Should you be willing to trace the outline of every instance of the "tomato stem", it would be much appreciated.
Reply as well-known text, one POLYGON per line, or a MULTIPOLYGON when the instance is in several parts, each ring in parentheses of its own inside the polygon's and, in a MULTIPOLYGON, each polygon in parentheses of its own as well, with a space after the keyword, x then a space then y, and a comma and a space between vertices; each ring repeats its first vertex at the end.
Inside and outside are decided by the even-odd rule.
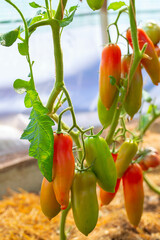
POLYGON ((60 227, 60 240, 66 240, 67 238, 65 232, 65 228, 66 218, 68 213, 71 208, 71 202, 69 202, 69 204, 67 208, 61 212, 60 227))
POLYGON ((144 172, 143 175, 144 180, 151 190, 158 194, 159 196, 160 194, 160 187, 159 187, 150 181, 146 175, 145 174, 144 172))
POLYGON ((62 115, 67 111, 71 110, 71 107, 69 107, 65 109, 59 114, 58 124, 57 133, 58 134, 62 133, 61 132, 61 123, 62 115))

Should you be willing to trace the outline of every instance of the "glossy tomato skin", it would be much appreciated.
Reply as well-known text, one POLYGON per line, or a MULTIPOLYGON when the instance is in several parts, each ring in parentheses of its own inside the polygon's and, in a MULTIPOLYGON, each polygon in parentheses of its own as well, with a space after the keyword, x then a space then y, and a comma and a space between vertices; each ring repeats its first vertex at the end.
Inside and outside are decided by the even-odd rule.
POLYGON ((97 178, 97 181, 100 187, 109 192, 114 192, 115 190, 116 183, 117 179, 117 176, 115 164, 109 149, 108 145, 105 140, 101 137, 97 136, 90 136, 85 139, 86 159, 88 166, 94 165, 91 168, 97 178))
POLYGON ((125 206, 128 218, 130 222, 133 226, 137 227, 140 221, 143 211, 144 196, 143 183, 143 173, 141 167, 138 165, 140 164, 134 163, 136 164, 131 164, 126 171, 122 179, 123 181, 123 188, 124 194, 125 206))
POLYGON ((99 212, 96 190, 96 178, 93 172, 89 171, 84 171, 86 172, 77 172, 75 175, 71 191, 71 200, 73 215, 75 222, 76 225, 80 232, 87 236, 95 227, 97 223, 98 217, 98 210, 99 212))
MULTIPOLYGON (((117 179, 116 187, 115 188, 115 192, 113 193, 108 192, 104 190, 100 187, 99 186, 100 190, 99 194, 101 203, 100 205, 102 206, 105 205, 108 205, 114 198, 119 188, 121 179, 117 179)), ((116 162, 118 154, 119 153, 112 153, 112 155, 114 162, 116 162)))
POLYGON ((55 195, 53 188, 53 182, 47 182, 49 181, 45 178, 43 178, 41 188, 40 199, 40 203, 42 211, 46 217, 50 220, 57 215, 60 211, 61 210, 60 205, 57 201, 55 195))
POLYGON ((89 6, 93 11, 98 10, 101 8, 104 2, 104 0, 87 0, 87 2, 89 6))
POLYGON ((112 105, 110 109, 108 111, 106 108, 103 104, 99 96, 98 99, 97 110, 99 119, 103 127, 106 128, 110 125, 113 119, 115 111, 116 111, 117 106, 118 94, 117 94, 112 105))
POLYGON ((148 21, 150 22, 145 22, 147 23, 143 24, 142 28, 146 33, 153 43, 155 45, 157 45, 159 43, 160 39, 160 27, 157 23, 153 21, 148 21))
POLYGON ((121 178, 131 162, 136 153, 138 149, 137 143, 133 142, 123 142, 118 152, 118 156, 115 164, 116 165, 117 173, 117 178, 121 178))
POLYGON ((117 88, 116 86, 111 84, 111 77, 115 79, 116 85, 120 85, 119 84, 121 73, 121 51, 118 45, 116 44, 112 44, 105 46, 102 51, 99 74, 99 95, 102 102, 108 111, 112 105, 117 94, 117 88))
MULTIPOLYGON (((143 29, 138 28, 137 30, 139 46, 141 50, 146 42, 147 44, 147 48, 146 46, 145 54, 147 54, 150 58, 151 59, 143 58, 141 61, 141 62, 151 79, 153 83, 153 84, 158 85, 158 84, 160 81, 160 64, 158 58, 158 56, 155 50, 154 44, 153 43, 147 35, 143 29)), ((128 38, 129 43, 133 49, 132 36, 131 38, 131 33, 130 29, 128 29, 126 35, 127 40, 128 38)))
POLYGON ((69 194, 72 183, 74 177, 75 163, 73 154, 72 150, 73 142, 71 137, 62 133, 60 134, 56 134, 55 132, 54 137, 54 146, 53 167, 53 187, 56 197, 57 200, 61 206, 61 209, 66 209, 69 203, 69 194))
MULTIPOLYGON (((124 107, 128 115, 132 118, 137 113, 141 106, 142 99, 143 81, 141 70, 141 64, 139 64, 136 70, 126 96, 124 104, 124 107)), ((132 55, 126 55, 122 58, 121 69, 122 77, 125 78, 127 74, 128 75, 131 63, 132 55)))

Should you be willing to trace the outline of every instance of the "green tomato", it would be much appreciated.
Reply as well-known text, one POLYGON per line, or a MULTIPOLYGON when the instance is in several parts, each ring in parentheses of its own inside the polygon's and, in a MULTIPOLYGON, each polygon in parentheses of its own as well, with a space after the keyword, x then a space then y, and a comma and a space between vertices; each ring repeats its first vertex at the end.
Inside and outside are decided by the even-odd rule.
POLYGON ((113 103, 109 110, 107 110, 105 106, 103 104, 100 98, 101 97, 98 97, 97 110, 99 119, 103 127, 106 128, 110 125, 113 119, 114 114, 117 106, 117 102, 118 98, 119 95, 117 94, 113 103))
POLYGON ((89 6, 93 11, 98 10, 101 8, 104 2, 104 0, 87 0, 87 2, 89 6))
POLYGON ((155 46, 160 40, 160 27, 156 22, 150 21, 146 23, 142 26, 143 29, 147 34, 152 41, 155 46))
POLYGON ((88 136, 85 140, 86 159, 88 166, 94 165, 91 168, 91 169, 97 177, 97 181, 100 187, 106 191, 111 192, 115 192, 115 188, 117 180, 117 174, 115 164, 108 145, 106 141, 101 137, 97 136, 91 136, 88 136))
POLYGON ((72 186, 71 191, 71 200, 73 215, 75 222, 76 225, 80 232, 87 236, 95 227, 97 223, 98 217, 98 210, 99 212, 96 190, 96 178, 92 171, 85 171, 83 172, 77 172, 75 175, 72 186))

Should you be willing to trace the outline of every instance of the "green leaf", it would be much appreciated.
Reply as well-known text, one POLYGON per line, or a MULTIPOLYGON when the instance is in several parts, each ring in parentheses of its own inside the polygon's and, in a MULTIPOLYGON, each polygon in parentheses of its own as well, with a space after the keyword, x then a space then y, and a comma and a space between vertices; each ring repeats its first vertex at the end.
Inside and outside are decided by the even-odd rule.
POLYGON ((32 106, 32 102, 31 101, 28 93, 26 93, 24 100, 25 107, 27 108, 31 108, 32 106))
POLYGON ((28 4, 33 8, 41 8, 43 6, 41 6, 35 2, 32 2, 28 4))
POLYGON ((51 182, 52 180, 52 173, 53 157, 53 153, 54 139, 52 127, 54 123, 47 114, 48 113, 48 109, 43 106, 36 91, 33 90, 28 92, 27 98, 30 98, 30 103, 33 107, 33 108, 30 115, 30 121, 27 127, 24 131, 21 137, 21 139, 28 139, 30 142, 29 155, 37 159, 40 170, 45 178, 49 181, 51 182))
POLYGON ((9 47, 10 46, 17 40, 19 33, 19 27, 14 30, 3 34, 0 34, 0 44, 3 46, 9 47))
POLYGON ((28 55, 28 45, 25 41, 21 43, 18 43, 18 50, 21 55, 24 56, 28 55))
POLYGON ((31 82, 20 79, 16 79, 13 84, 13 86, 16 92, 20 94, 22 94, 27 91, 30 87, 30 83, 31 82))
POLYGON ((112 76, 111 75, 109 76, 111 85, 115 85, 116 81, 116 79, 112 76))
POLYGON ((76 11, 78 6, 76 5, 71 7, 70 6, 69 13, 70 13, 74 11, 75 10, 76 11))
POLYGON ((61 27, 65 27, 70 24, 73 20, 74 15, 78 7, 77 5, 71 8, 73 9, 71 14, 69 16, 65 17, 61 20, 56 20, 59 22, 60 26, 61 27))
POLYGON ((108 7, 108 11, 109 10, 111 9, 115 11, 119 9, 123 6, 128 6, 124 3, 126 2, 118 1, 120 2, 115 2, 111 3, 108 7))
POLYGON ((144 101, 149 103, 153 100, 152 99, 148 92, 144 90, 142 92, 142 97, 144 101))

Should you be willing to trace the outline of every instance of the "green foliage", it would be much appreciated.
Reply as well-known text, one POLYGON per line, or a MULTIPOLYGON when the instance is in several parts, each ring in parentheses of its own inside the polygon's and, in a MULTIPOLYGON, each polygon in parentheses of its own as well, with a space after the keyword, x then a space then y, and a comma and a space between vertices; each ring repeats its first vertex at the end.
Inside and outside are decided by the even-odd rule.
POLYGON ((70 24, 73 20, 74 15, 78 7, 77 4, 76 6, 72 6, 69 10, 68 12, 66 9, 66 12, 65 17, 61 20, 56 20, 59 22, 60 26, 61 27, 65 27, 70 24))
POLYGON ((43 6, 41 6, 35 2, 32 2, 28 4, 33 8, 41 8, 43 6))
POLYGON ((120 9, 121 7, 126 6, 125 2, 119 1, 120 2, 115 2, 111 3, 108 7, 108 11, 109 10, 111 9, 115 11, 120 9))
POLYGON ((28 45, 26 41, 25 41, 21 43, 18 43, 18 49, 19 53, 23 56, 27 56, 28 54, 28 45))
POLYGON ((17 40, 19 33, 20 29, 19 27, 17 28, 16 29, 6 33, 2 34, 0 34, 0 44, 3 46, 9 47, 10 46, 17 40))
POLYGON ((16 79, 14 82, 13 86, 16 92, 20 94, 22 94, 27 91, 30 87, 30 83, 31 82, 20 79, 16 79))
POLYGON ((43 175, 47 180, 51 182, 52 180, 52 176, 53 154, 53 149, 54 139, 52 127, 54 123, 47 114, 48 113, 48 109, 43 106, 39 98, 38 93, 34 90, 30 90, 27 92, 27 96, 25 99, 25 105, 29 107, 32 106, 33 108, 30 115, 30 121, 27 127, 24 131, 21 137, 21 139, 26 139, 30 141, 29 155, 37 159, 38 161, 39 168, 43 175))

